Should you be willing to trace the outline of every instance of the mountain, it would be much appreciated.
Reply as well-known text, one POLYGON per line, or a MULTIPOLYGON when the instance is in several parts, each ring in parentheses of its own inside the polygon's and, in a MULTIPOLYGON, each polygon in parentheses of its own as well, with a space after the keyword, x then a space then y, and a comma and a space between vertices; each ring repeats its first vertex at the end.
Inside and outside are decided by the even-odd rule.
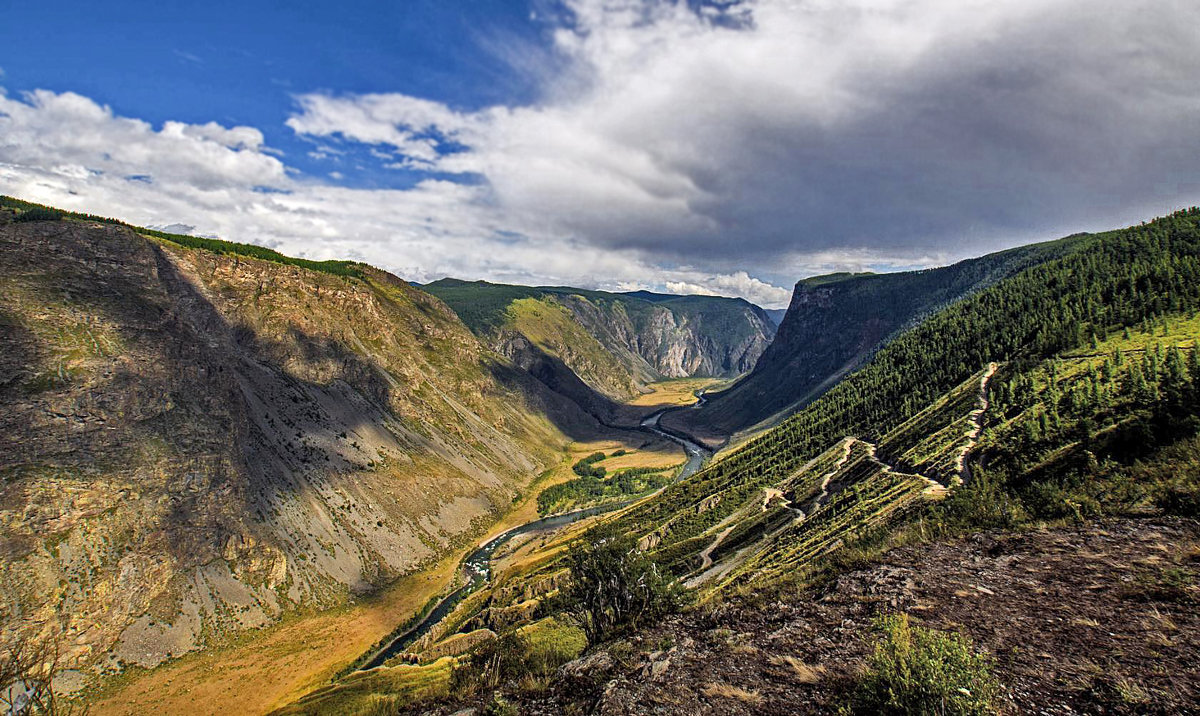
POLYGON ((647 383, 672 378, 695 377, 732 378, 751 369, 774 336, 774 327, 763 310, 741 299, 706 296, 676 296, 642 291, 622 294, 557 287, 529 287, 443 279, 421 287, 454 309, 480 340, 520 364, 529 364, 545 355, 561 360, 578 378, 606 398, 617 402, 639 394, 647 383))
POLYGON ((301 700, 286 713, 328 713, 386 707, 401 712, 449 714, 468 707, 526 713, 679 713, 718 708, 724 713, 827 713, 851 708, 872 714, 901 698, 918 704, 932 692, 936 707, 887 711, 989 713, 1005 704, 1021 713, 1054 705, 1065 712, 1187 712, 1200 692, 1192 668, 1200 623, 1194 612, 1200 471, 1200 208, 1133 227, 1034 247, 959 299, 940 306, 894 335, 855 371, 772 429, 611 518, 506 556, 492 585, 464 602, 428 637, 384 668, 356 673, 301 700), (662 575, 678 577, 693 608, 680 610, 662 575))
POLYGON ((297 260, 263 248, 153 231, 0 199, 0 618, 4 625, 60 634, 64 660, 92 674, 122 674, 96 705, 101 712, 188 709, 202 693, 209 709, 321 713, 632 713, 710 710, 733 713, 879 712, 889 699, 926 697, 964 714, 1063 706, 1064 713, 1186 712, 1200 695, 1194 672, 1200 494, 1200 208, 1117 231, 1074 236, 928 271, 887 276, 842 274, 801 281, 778 336, 750 374, 705 404, 668 410, 664 424, 770 423, 690 475, 668 459, 642 466, 628 455, 654 433, 609 427, 647 414, 603 393, 662 373, 641 352, 611 350, 599 322, 679 310, 671 319, 717 337, 749 318, 709 299, 449 282, 428 292, 362 263, 297 260), (537 506, 538 502, 602 506, 517 527, 481 545, 483 535, 516 500, 537 506), (396 582, 413 593, 360 599, 396 582), (782 397, 744 392, 773 378, 782 397), (554 469, 567 474, 552 486, 536 478, 554 469), (271 692, 247 700, 240 684, 271 692))
POLYGON ((667 416, 663 424, 718 447, 736 433, 770 425, 814 400, 859 366, 888 341, 933 312, 1027 268, 1074 251, 1088 239, 1081 234, 1052 242, 1021 247, 939 268, 887 274, 834 274, 804 279, 796 284, 792 301, 771 345, 764 351, 751 372, 727 389, 707 395, 708 401, 701 409, 667 416))
POLYGON ((142 230, 94 217, 60 217, 49 210, 6 199, 0 223, 0 536, 4 624, 56 624, 72 637, 63 659, 117 668, 123 663, 150 666, 299 609, 332 607, 419 569, 475 538, 520 496, 539 473, 560 461, 564 444, 618 434, 483 346, 444 303, 385 272, 351 262, 310 262, 257 247, 142 230))
MULTIPOLYGON (((1020 261, 1039 255, 1044 259, 942 309, 893 339, 862 367, 791 418, 721 460, 686 483, 669 488, 628 515, 625 529, 646 536, 668 563, 689 570, 697 564, 704 533, 770 488, 800 510, 815 494, 855 485, 854 503, 864 503, 869 485, 885 494, 935 483, 949 489, 966 477, 961 457, 976 449, 976 438, 985 446, 989 472, 1007 466, 1003 479, 1022 489, 1031 481, 1060 480, 1078 470, 1095 473, 1110 460, 1118 473, 1195 432, 1194 406, 1185 406, 1189 379, 1183 362, 1197 359, 1195 310, 1200 301, 1200 211, 1192 209, 1139 227, 1033 247, 1020 261), (675 526, 675 516, 687 514, 686 528, 675 526), (715 495, 720 501, 706 510, 704 502, 715 495), (979 420, 992 421, 981 437, 979 420)), ((1070 488, 1051 499, 1059 510, 1072 499, 1070 488)), ((815 531, 816 515, 793 528, 802 534, 815 531)), ((787 562, 778 542, 770 547, 770 559, 787 562)), ((860 516, 843 524, 861 531, 866 523, 860 516)), ((868 506, 871 515, 882 516, 878 505, 868 506)), ((750 571, 760 577, 765 569, 759 564, 750 571)), ((1027 509, 1039 510, 1032 495, 1027 509)))
POLYGON ((777 330, 780 325, 781 326, 785 318, 788 309, 765 309, 765 312, 770 320, 775 326, 777 330))

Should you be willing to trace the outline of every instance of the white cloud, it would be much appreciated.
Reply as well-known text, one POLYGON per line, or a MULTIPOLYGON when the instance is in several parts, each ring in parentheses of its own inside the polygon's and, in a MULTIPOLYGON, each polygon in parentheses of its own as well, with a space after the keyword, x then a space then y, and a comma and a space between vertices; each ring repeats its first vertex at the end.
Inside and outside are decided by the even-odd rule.
POLYGON ((665 259, 762 270, 798 263, 789 255, 848 249, 898 256, 958 255, 1026 237, 1139 219, 1138 209, 1190 203, 1200 196, 1198 127, 1200 110, 1200 48, 1188 35, 1200 21, 1200 5, 1182 0, 1006 0, 749 0, 708 4, 697 13, 687 3, 662 0, 567 0, 572 20, 551 27, 563 70, 543 80, 543 99, 534 105, 464 112, 402 95, 300 96, 300 112, 288 123, 298 132, 386 146, 408 157, 396 165, 483 175, 505 213, 516 222, 614 248, 633 248, 665 259), (429 136, 442 133, 470 150, 441 156, 429 136))
POLYGON ((40 91, 16 100, 0 95, 0 189, 23 197, 153 224, 186 223, 230 239, 260 242, 313 258, 358 257, 421 281, 448 275, 514 282, 645 288, 741 295, 767 306, 784 305, 793 280, 820 271, 904 268, 948 261, 1014 243, 1140 220, 1199 199, 1200 47, 1189 34, 1200 22, 1200 5, 1184 0, 750 0, 695 3, 667 0, 565 0, 568 12, 537 12, 554 45, 528 54, 553 61, 524 62, 513 47, 503 47, 502 66, 527 70, 542 90, 535 103, 467 110, 400 94, 300 94, 288 127, 314 143, 312 158, 345 161, 349 143, 363 143, 380 167, 483 178, 469 184, 430 179, 404 191, 333 187, 288 167, 255 128, 169 122, 159 128, 119 115, 83 96, 40 91))
POLYGON ((116 116, 111 110, 77 94, 39 91, 17 99, 0 94, 0 192, 73 210, 109 215, 147 226, 187 226, 188 232, 268 245, 286 253, 318 259, 347 258, 366 261, 422 282, 448 275, 502 281, 612 288, 629 283, 659 289, 676 279, 726 295, 744 295, 765 302, 784 303, 789 292, 741 277, 732 281, 719 272, 663 268, 630 251, 614 251, 544 233, 513 233, 511 220, 498 207, 488 188, 428 179, 409 190, 366 190, 332 186, 296 177, 265 145, 257 129, 167 122, 158 130, 147 122, 116 116))

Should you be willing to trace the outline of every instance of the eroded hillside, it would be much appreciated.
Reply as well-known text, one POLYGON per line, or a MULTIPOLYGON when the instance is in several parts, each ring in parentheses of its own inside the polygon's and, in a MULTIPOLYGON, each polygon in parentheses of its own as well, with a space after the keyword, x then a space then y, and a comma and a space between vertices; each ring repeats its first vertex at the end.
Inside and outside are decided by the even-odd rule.
POLYGON ((332 606, 430 562, 487 525, 550 464, 565 441, 597 435, 597 421, 485 349, 441 302, 386 273, 363 266, 340 274, 195 249, 139 235, 129 228, 75 220, 0 224, 0 475, 0 547, 3 551, 3 621, 65 632, 68 661, 153 665, 235 631, 268 623, 296 606, 332 606))

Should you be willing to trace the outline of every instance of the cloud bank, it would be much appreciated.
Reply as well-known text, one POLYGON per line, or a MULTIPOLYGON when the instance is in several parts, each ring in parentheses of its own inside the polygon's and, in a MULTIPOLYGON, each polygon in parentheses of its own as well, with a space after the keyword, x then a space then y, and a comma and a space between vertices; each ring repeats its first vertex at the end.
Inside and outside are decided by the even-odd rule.
POLYGON ((420 280, 447 274, 496 280, 739 295, 766 306, 785 305, 792 281, 815 272, 924 266, 1028 240, 1131 222, 1198 201, 1200 191, 1200 47, 1191 35, 1200 22, 1200 5, 1182 0, 1007 0, 755 0, 690 3, 647 0, 571 0, 539 10, 555 65, 533 68, 542 91, 536 103, 466 110, 403 94, 301 93, 287 125, 326 156, 344 145, 367 146, 380 163, 430 177, 405 190, 350 189, 299 175, 267 147, 257 128, 167 123, 159 128, 118 116, 84 96, 39 92, 17 99, 0 97, 0 186, 9 193, 158 224, 182 222, 236 240, 256 241, 308 256, 360 258, 420 280))

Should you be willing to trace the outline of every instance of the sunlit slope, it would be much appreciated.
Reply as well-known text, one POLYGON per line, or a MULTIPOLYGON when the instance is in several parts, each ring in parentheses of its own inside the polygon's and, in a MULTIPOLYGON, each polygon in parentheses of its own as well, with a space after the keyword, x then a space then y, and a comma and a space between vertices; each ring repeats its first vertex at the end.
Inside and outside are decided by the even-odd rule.
MULTIPOLYGON (((706 561, 702 554, 732 524, 732 529, 707 556, 711 560, 767 533, 779 552, 769 561, 747 561, 742 571, 766 575, 799 562, 846 537, 836 528, 821 539, 822 512, 831 520, 858 512, 842 521, 846 530, 864 530, 920 494, 932 495, 931 482, 953 488, 969 468, 965 453, 997 443, 980 425, 986 424, 984 411, 1008 410, 1027 417, 1038 412, 1027 390, 1018 406, 1009 397, 1029 380, 1028 366, 1082 349, 1103 353, 1108 340, 1153 321, 1184 317, 1200 303, 1200 211, 1189 210, 1140 226, 1079 239, 1063 256, 1031 266, 940 311, 886 345, 873 359, 799 414, 683 483, 671 487, 623 517, 622 528, 642 536, 644 546, 679 574, 694 578, 706 561), (825 506, 799 520, 797 514, 849 444, 849 461, 838 467, 829 484, 844 486, 825 506), (838 498, 857 502, 835 510, 838 498)), ((1114 403, 1112 420, 1131 420, 1133 407, 1114 403)), ((1060 451, 1080 455, 1068 442, 1051 449, 1043 461, 1057 458, 1060 451)))
POLYGON ((297 606, 333 606, 424 565, 487 527, 543 470, 558 463, 566 443, 602 434, 597 421, 481 345, 444 303, 387 273, 360 264, 303 262, 260 249, 189 237, 148 236, 116 222, 73 220, 0 223, 0 475, 4 623, 59 625, 73 635, 64 659, 150 665, 273 620, 297 606))

